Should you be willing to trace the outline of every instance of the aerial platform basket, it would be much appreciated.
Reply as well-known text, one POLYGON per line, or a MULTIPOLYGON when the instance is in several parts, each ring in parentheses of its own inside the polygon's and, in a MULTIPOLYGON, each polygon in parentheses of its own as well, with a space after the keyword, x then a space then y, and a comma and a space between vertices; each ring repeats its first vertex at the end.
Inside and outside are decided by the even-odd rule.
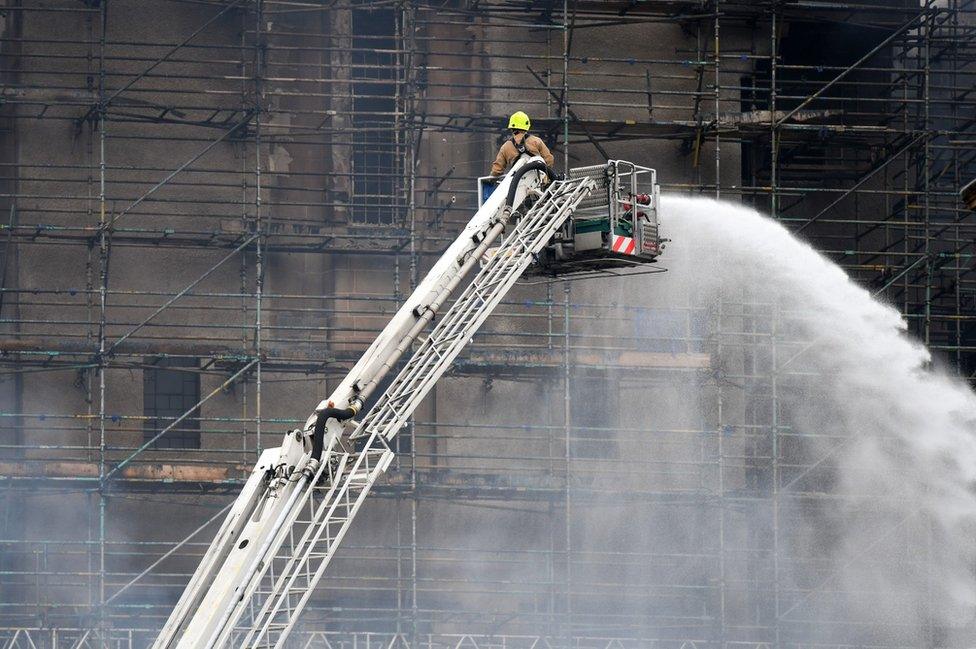
MULTIPOLYGON (((611 160, 603 164, 569 169, 568 179, 590 178, 596 183, 596 188, 576 209, 550 241, 538 254, 528 273, 536 275, 552 276, 632 269, 653 263, 662 252, 666 240, 661 237, 658 218, 660 190, 654 169, 619 160, 611 160)), ((478 196, 481 202, 490 194, 493 177, 479 178, 478 196)))

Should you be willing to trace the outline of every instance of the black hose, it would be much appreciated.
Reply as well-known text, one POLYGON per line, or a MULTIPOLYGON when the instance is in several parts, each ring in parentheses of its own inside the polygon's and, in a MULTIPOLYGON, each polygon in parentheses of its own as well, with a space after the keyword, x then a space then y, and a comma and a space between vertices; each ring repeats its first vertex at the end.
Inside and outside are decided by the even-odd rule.
POLYGON ((537 160, 524 165, 514 172, 512 180, 506 197, 505 206, 512 207, 514 202, 519 182, 526 173, 533 170, 537 170, 544 171, 551 180, 555 179, 556 175, 553 169, 547 165, 544 161, 537 160))
POLYGON ((353 408, 348 408, 342 409, 331 407, 318 411, 314 427, 313 433, 311 457, 316 460, 320 460, 323 450, 324 444, 324 437, 326 422, 329 418, 334 418, 341 422, 352 418, 356 415, 357 410, 353 408))

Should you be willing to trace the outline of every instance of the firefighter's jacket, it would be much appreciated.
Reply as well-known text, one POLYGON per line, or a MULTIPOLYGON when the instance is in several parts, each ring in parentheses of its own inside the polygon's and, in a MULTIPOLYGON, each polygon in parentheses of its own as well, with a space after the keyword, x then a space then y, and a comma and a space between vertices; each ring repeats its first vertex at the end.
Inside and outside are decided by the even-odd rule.
MULTIPOLYGON (((502 144, 494 161, 491 168, 491 176, 497 176, 505 173, 521 153, 511 137, 502 144)), ((554 158, 543 140, 536 136, 527 134, 522 141, 525 152, 531 156, 540 156, 551 167, 554 163, 554 158)))

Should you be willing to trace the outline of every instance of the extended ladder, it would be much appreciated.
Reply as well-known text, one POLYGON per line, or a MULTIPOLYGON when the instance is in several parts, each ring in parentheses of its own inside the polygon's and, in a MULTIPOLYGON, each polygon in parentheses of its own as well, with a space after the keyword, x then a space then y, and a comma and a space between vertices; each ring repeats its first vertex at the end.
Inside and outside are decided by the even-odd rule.
POLYGON ((537 254, 595 187, 593 179, 581 178, 553 182, 520 220, 441 319, 350 436, 326 451, 311 487, 303 492, 301 504, 275 537, 277 548, 261 566, 255 587, 244 593, 231 619, 237 620, 232 632, 220 637, 235 647, 282 648, 370 489, 394 458, 388 443, 407 422, 414 410, 529 265, 537 254))

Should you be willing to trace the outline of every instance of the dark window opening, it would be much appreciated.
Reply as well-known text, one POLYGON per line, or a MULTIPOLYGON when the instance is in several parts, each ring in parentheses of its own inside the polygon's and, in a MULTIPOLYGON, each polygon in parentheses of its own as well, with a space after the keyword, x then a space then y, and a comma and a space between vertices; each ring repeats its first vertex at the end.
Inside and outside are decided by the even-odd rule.
MULTIPOLYGON (((164 358, 148 360, 155 367, 144 370, 143 376, 144 398, 144 441, 148 442, 167 426, 195 406, 200 401, 200 377, 197 371, 198 364, 195 359, 164 358)), ((157 449, 200 449, 199 409, 197 409, 152 444, 157 449)))
MULTIPOLYGON (((892 51, 883 49, 864 66, 854 69, 815 100, 805 104, 794 120, 804 125, 804 130, 782 130, 778 155, 776 180, 779 185, 799 187, 846 186, 869 171, 873 163, 868 148, 843 146, 828 125, 885 125, 893 114, 883 100, 891 95, 890 77, 877 69, 891 64, 892 51)), ((855 25, 793 22, 784 27, 778 46, 775 107, 771 97, 772 79, 770 60, 757 60, 752 74, 741 77, 740 109, 744 120, 757 111, 775 110, 779 117, 796 108, 888 37, 891 30, 855 25)), ((767 187, 771 182, 771 148, 768 128, 754 128, 752 137, 742 139, 741 154, 742 183, 748 187, 767 187)), ((769 209, 768 197, 761 190, 747 197, 760 209, 769 209)), ((794 201, 783 200, 780 211, 789 209, 794 201)))
POLYGON ((399 179, 398 152, 396 137, 396 87, 398 62, 396 52, 396 17, 393 9, 355 9, 352 18, 353 25, 352 56, 353 121, 352 156, 353 190, 351 218, 358 223, 386 224, 395 222, 399 205, 397 200, 399 179))

